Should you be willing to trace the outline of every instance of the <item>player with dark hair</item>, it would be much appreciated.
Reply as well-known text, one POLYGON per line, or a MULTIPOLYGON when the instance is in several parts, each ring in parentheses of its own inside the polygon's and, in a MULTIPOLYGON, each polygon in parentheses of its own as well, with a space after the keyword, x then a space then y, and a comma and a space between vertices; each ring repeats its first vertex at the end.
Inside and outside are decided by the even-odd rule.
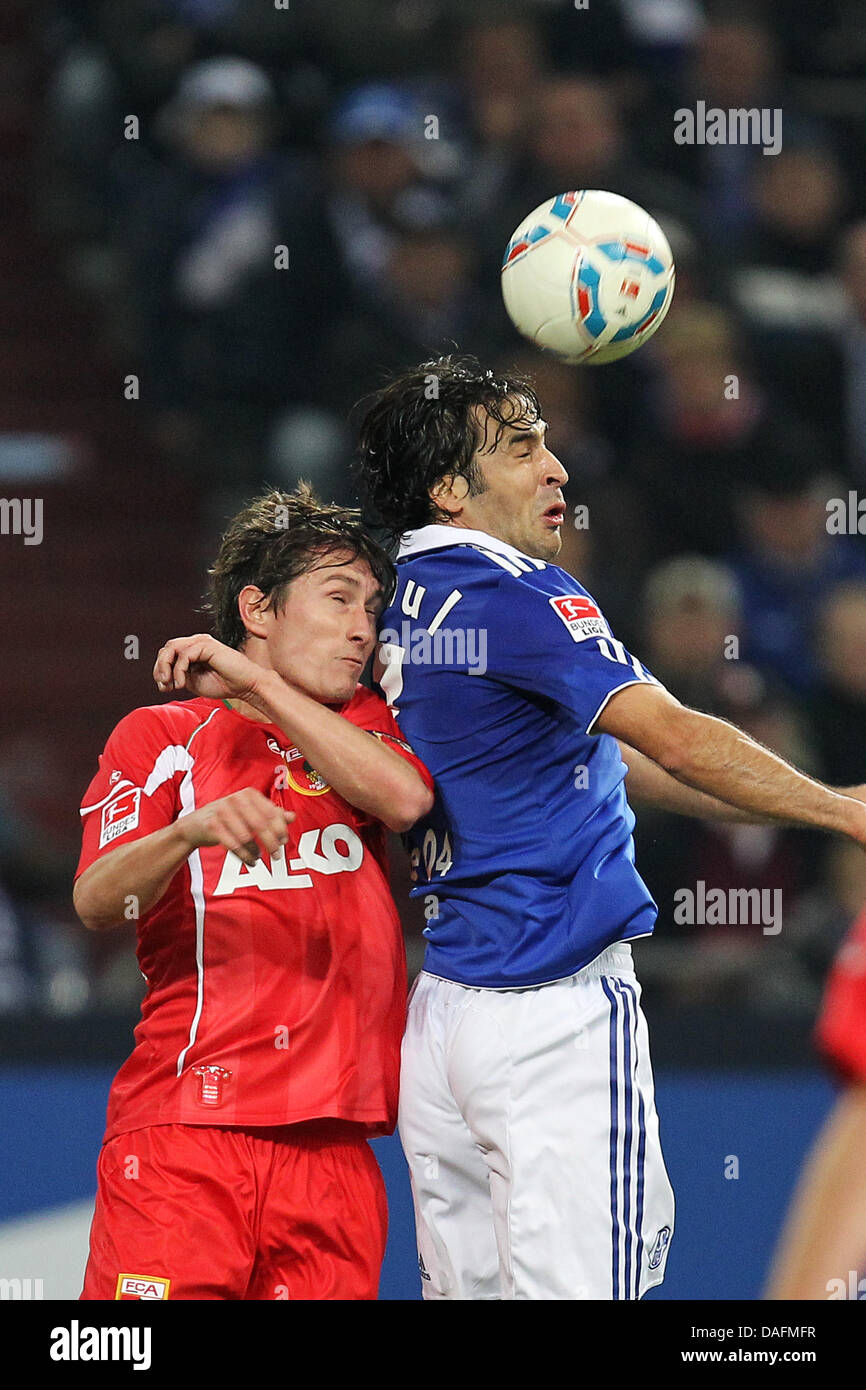
POLYGON ((565 515, 565 470, 548 447, 538 399, 524 378, 495 376, 470 358, 444 357, 407 372, 378 395, 361 425, 359 473, 382 524, 400 540, 397 593, 381 618, 381 687, 436 782, 436 802, 406 836, 427 921, 425 967, 413 988, 403 1052, 399 1127, 412 1178, 423 1292, 430 1299, 630 1299, 662 1280, 674 1222, 673 1197, 661 1155, 646 1028, 628 942, 652 931, 657 908, 634 866, 630 796, 686 815, 816 825, 866 843, 866 806, 800 773, 730 724, 682 706, 613 635, 591 594, 555 564, 565 515))
POLYGON ((384 1184, 367 1138, 394 1129, 406 983, 402 932, 388 884, 384 827, 404 832, 432 804, 431 779, 404 739, 382 700, 358 682, 375 642, 375 621, 393 589, 394 566, 352 512, 319 504, 303 486, 295 493, 269 492, 249 505, 231 522, 210 577, 215 634, 172 639, 159 652, 153 672, 159 689, 195 697, 134 710, 112 732, 83 803, 83 845, 74 892, 75 909, 86 926, 99 931, 138 918, 138 958, 147 986, 133 1052, 112 1084, 83 1299, 375 1299, 387 1225, 384 1184))

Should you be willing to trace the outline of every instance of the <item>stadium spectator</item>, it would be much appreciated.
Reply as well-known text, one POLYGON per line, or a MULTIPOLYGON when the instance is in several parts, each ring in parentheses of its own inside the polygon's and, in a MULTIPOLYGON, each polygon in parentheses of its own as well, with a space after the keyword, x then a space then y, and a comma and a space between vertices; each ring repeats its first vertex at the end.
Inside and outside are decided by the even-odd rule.
MULTIPOLYGON (((771 111, 780 107, 777 49, 770 28, 753 13, 747 17, 728 12, 710 18, 699 33, 679 91, 670 95, 638 133, 650 161, 687 180, 701 195, 703 206, 702 232, 717 246, 725 246, 726 257, 736 249, 751 226, 756 212, 751 178, 763 159, 761 146, 747 141, 729 141, 711 144, 704 141, 674 142, 675 109, 696 109, 699 100, 709 109, 766 109, 771 111)), ((785 118, 790 116, 790 99, 785 101, 785 118)))
POLYGON ((540 25, 552 66, 555 71, 573 75, 599 77, 607 83, 618 100, 627 98, 640 80, 634 23, 623 0, 594 0, 580 8, 575 5, 553 5, 537 0, 533 9, 540 25))
POLYGON ((814 642, 819 671, 817 687, 810 703, 814 737, 821 761, 822 777, 833 785, 866 782, 866 582, 843 584, 830 590, 815 615, 814 642))
POLYGON ((829 147, 787 140, 779 154, 762 160, 754 171, 755 217, 730 277, 731 295, 746 323, 761 377, 782 402, 821 432, 824 449, 830 448, 834 467, 844 463, 841 386, 836 339, 844 323, 845 299, 836 271, 836 244, 847 198, 840 165, 829 147))
MULTIPOLYGON (((453 21, 466 11, 462 0, 428 0, 421 4, 394 4, 392 0, 353 0, 350 5, 341 0, 318 0, 301 15, 301 32, 306 50, 334 83, 343 89, 362 82, 400 80, 439 71, 447 62, 446 52, 453 21)), ((256 0, 244 0, 250 9, 256 9, 256 0)))
POLYGON ((0 741, 0 1014, 24 1014, 31 1010, 70 1015, 85 1007, 95 966, 78 938, 69 909, 68 894, 71 858, 62 836, 54 832, 51 789, 55 761, 52 748, 44 738, 21 732, 0 741))
POLYGON ((649 556, 655 559, 686 550, 721 556, 729 547, 735 521, 733 496, 737 480, 745 475, 762 435, 771 444, 774 431, 764 425, 768 405, 749 366, 747 344, 730 314, 720 305, 699 301, 683 305, 675 303, 663 335, 652 345, 656 376, 642 398, 645 409, 643 429, 634 432, 629 470, 639 490, 647 521, 649 556))
POLYGON ((119 271, 111 249, 116 236, 115 215, 118 202, 139 166, 142 149, 154 154, 153 119, 171 95, 186 68, 197 58, 198 45, 192 6, 183 12, 174 0, 115 0, 107 5, 55 4, 46 44, 56 57, 47 87, 38 156, 41 175, 37 194, 42 212, 63 246, 69 274, 95 291, 115 289, 119 271), (138 124, 133 139, 124 138, 125 116, 133 113, 138 124))
POLYGON ((525 144, 538 86, 545 76, 545 54, 538 27, 526 13, 500 20, 472 14, 459 29, 455 46, 462 163, 459 180, 459 209, 472 225, 494 214, 508 182, 516 152, 525 144))
POLYGON ((703 709, 714 709, 730 662, 738 658, 742 615, 739 587, 733 574, 726 566, 697 555, 683 555, 658 566, 647 576, 643 597, 645 632, 642 651, 651 670, 681 701, 703 709))
POLYGON ((866 906, 866 858, 853 847, 833 841, 815 845, 818 876, 815 884, 796 901, 792 912, 785 914, 784 944, 788 953, 787 975, 789 1004, 805 1017, 813 1018, 819 1005, 823 986, 835 956, 852 922, 866 906))
POLYGON ((4 886, 0 882, 0 1017, 10 1014, 22 1013, 45 1002, 40 997, 38 968, 34 958, 33 944, 26 918, 17 910, 4 886))
POLYGON ((444 212, 445 205, 436 190, 425 186, 421 163, 423 147, 423 115, 411 96, 400 86, 368 85, 352 90, 336 107, 329 122, 326 154, 329 178, 325 215, 352 291, 364 301, 375 298, 400 231, 410 224, 418 225, 444 212))
POLYGON ((838 344, 827 344, 827 353, 842 383, 839 417, 844 435, 844 452, 848 475, 857 483, 866 483, 866 221, 859 221, 847 229, 841 240, 839 257, 841 281, 846 298, 846 311, 838 344))
POLYGON ((866 76, 866 30, 863 25, 862 9, 856 0, 835 0, 820 7, 804 8, 799 0, 774 0, 771 12, 780 45, 784 54, 786 75, 814 78, 856 79, 866 76))
POLYGON ((274 148, 274 93, 264 72, 243 59, 219 58, 196 65, 185 74, 175 99, 163 115, 163 127, 170 142, 169 155, 144 178, 127 214, 127 248, 141 333, 145 400, 157 409, 161 443, 209 472, 256 479, 269 416, 288 402, 315 399, 319 376, 316 326, 326 317, 332 286, 328 257, 319 262, 323 241, 315 236, 310 213, 317 191, 315 172, 304 157, 284 157, 274 148))
POLYGON ((490 354, 500 351, 510 335, 502 308, 490 306, 481 295, 473 278, 474 252, 458 226, 444 222, 399 231, 395 228, 389 238, 388 256, 376 284, 375 299, 368 293, 348 302, 329 330, 329 370, 327 376, 335 407, 343 408, 380 384, 383 371, 395 370, 406 360, 433 352, 457 341, 483 345, 490 354))
MULTIPOLYGON (((680 700, 732 721, 784 757, 808 768, 813 759, 793 705, 754 668, 739 659, 743 612, 740 587, 732 570, 716 561, 686 554, 659 565, 648 575, 643 596, 644 638, 638 649, 655 676, 680 700)), ((811 879, 796 868, 803 832, 764 826, 692 822, 684 825, 681 818, 643 808, 637 822, 636 839, 640 861, 662 909, 659 920, 664 933, 677 932, 692 945, 706 937, 706 930, 676 928, 671 917, 676 889, 701 879, 715 887, 784 887, 799 892, 811 879)), ((726 990, 741 979, 756 946, 752 935, 741 941, 735 932, 712 930, 712 952, 684 966, 690 989, 726 990), (743 960, 738 956, 738 944, 745 946, 743 960)))
POLYGON ((838 162, 829 148, 815 144, 788 143, 774 156, 763 159, 754 172, 756 216, 751 235, 743 250, 743 259, 747 264, 796 272, 804 281, 831 269, 834 240, 845 205, 845 186, 838 162))
POLYGON ((740 582, 747 622, 742 655, 784 682, 790 691, 803 696, 814 690, 818 677, 818 665, 812 642, 813 626, 826 595, 844 580, 866 582, 866 556, 857 541, 847 535, 829 535, 827 501, 833 489, 808 438, 779 430, 776 435, 774 456, 767 451, 753 459, 753 477, 741 486, 739 497, 740 547, 729 558, 740 582))
MULTIPOLYGON (((684 821, 680 818, 641 806, 635 830, 636 858, 660 908, 656 932, 663 942, 679 941, 682 955, 672 971, 670 955, 660 955, 653 976, 667 996, 685 1002, 723 1003, 758 1010, 808 1009, 814 996, 805 983, 814 978, 788 939, 787 925, 804 897, 818 882, 817 853, 820 839, 809 832, 787 826, 742 824, 719 821, 684 821), (676 915, 683 888, 696 893, 701 882, 706 893, 722 889, 727 902, 732 890, 759 891, 781 916, 769 926, 786 928, 766 935, 754 915, 715 926, 711 921, 684 921, 676 915), (767 981, 767 950, 772 950, 772 981, 767 981)), ((733 660, 721 672, 708 710, 732 722, 785 759, 809 768, 813 759, 797 709, 778 686, 767 682, 755 668, 733 660)), ((692 646, 700 646, 699 621, 694 618, 692 646)))

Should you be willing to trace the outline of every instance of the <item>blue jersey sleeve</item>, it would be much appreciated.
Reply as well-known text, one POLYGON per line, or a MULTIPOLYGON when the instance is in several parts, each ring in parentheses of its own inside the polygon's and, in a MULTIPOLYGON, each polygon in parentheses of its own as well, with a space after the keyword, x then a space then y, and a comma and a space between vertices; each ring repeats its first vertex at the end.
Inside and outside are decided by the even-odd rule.
POLYGON ((588 735, 598 731, 594 727, 610 697, 630 684, 660 684, 648 669, 615 638, 594 599, 573 581, 576 592, 548 592, 537 586, 539 575, 516 578, 505 573, 485 605, 488 674, 527 692, 548 697, 570 711, 588 735))

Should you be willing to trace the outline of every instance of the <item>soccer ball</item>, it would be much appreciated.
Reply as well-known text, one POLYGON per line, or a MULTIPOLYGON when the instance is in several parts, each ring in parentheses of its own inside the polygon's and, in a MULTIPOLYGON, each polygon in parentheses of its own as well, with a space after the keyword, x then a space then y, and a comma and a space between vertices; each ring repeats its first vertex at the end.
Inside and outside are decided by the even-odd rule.
POLYGON ((676 274, 670 247, 662 230, 647 212, 623 196, 597 189, 564 192, 540 205, 521 222, 506 248, 502 266, 502 290, 506 309, 516 328, 531 341, 569 363, 606 363, 630 354, 656 332, 671 305, 676 274))

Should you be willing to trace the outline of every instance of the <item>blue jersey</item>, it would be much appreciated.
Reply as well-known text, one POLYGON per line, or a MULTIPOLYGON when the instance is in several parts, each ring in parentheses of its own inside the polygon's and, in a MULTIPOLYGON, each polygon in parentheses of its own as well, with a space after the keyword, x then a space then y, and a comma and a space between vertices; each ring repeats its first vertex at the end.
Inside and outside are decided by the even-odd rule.
POLYGON ((608 944, 651 933, 658 909, 634 866, 633 816, 624 792, 625 767, 615 738, 592 730, 608 699, 627 685, 655 679, 614 637, 590 594, 561 568, 527 556, 482 532, 432 524, 406 537, 398 561, 398 588, 381 621, 383 690, 413 748, 432 773, 437 787, 434 809, 414 826, 407 837, 415 879, 412 896, 425 900, 426 971, 466 985, 502 989, 540 984, 569 976, 593 960, 608 944))

